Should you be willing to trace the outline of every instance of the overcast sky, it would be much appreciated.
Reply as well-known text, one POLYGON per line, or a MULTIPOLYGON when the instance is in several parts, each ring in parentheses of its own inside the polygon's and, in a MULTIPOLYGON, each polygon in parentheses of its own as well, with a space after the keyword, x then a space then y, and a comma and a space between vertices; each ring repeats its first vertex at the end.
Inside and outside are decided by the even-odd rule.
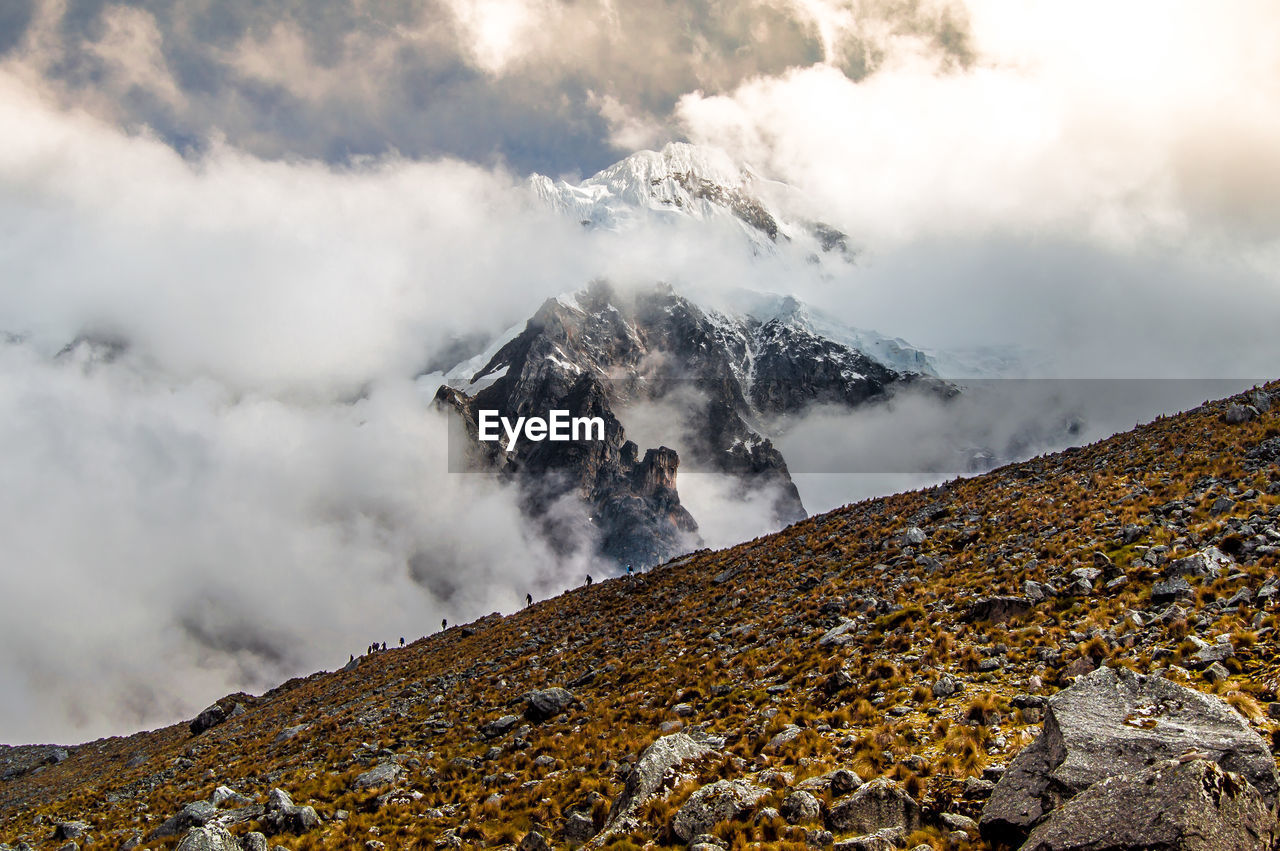
MULTIPOLYGON (((415 377, 458 333, 496 333, 552 296, 601 275, 636 284, 661 279, 707 297, 741 286, 795 293, 852 323, 937 349, 1006 345, 1032 351, 1040 374, 1077 377, 1264 378, 1280 364, 1280 8, 1273 2, 898 2, 894 0, 692 0, 682 3, 531 0, 303 0, 266 4, 242 0, 10 0, 0 7, 0 531, 8 556, 0 578, 0 741, 81 740, 186 718, 224 693, 339 664, 372 641, 420 636, 446 616, 460 622, 577 584, 590 564, 556 559, 526 533, 509 492, 443 472, 441 433, 415 377), (726 235, 690 229, 593 235, 536 207, 523 185, 532 171, 575 180, 635 151, 678 139, 713 146, 800 191, 816 216, 846 231, 860 253, 853 267, 819 269, 752 255, 726 235)), ((763 532, 714 514, 724 488, 701 478, 688 488, 716 545, 763 532)), ((797 432, 833 440, 848 430, 824 418, 797 432)), ((813 508, 841 502, 830 483, 808 493, 813 508)), ((850 446, 901 431, 878 422, 850 446)))

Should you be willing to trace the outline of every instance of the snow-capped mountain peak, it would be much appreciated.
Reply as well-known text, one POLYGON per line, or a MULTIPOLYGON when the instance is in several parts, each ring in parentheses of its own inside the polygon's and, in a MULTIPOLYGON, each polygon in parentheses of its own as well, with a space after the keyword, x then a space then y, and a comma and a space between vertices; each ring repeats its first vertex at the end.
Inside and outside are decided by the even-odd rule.
POLYGON ((717 148, 672 142, 659 151, 640 151, 576 184, 536 174, 529 178, 530 189, 543 203, 589 228, 622 231, 646 222, 676 222, 690 220, 740 227, 756 252, 773 253, 779 245, 794 242, 797 249, 818 254, 836 250, 847 258, 846 236, 837 230, 790 214, 787 199, 794 192, 784 184, 760 178, 749 166, 735 162, 729 155, 717 148))

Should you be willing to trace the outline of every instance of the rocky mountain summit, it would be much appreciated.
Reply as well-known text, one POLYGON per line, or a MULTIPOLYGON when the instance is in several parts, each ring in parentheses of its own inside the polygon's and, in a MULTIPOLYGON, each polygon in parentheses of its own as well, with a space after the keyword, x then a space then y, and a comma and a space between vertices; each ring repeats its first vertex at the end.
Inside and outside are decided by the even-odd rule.
POLYGON ((0 842, 10 848, 338 849, 433 848, 944 849, 1021 848, 1027 851, 1275 848, 1277 836, 1277 747, 1280 735, 1280 383, 1152 422, 1107 440, 932 488, 854 504, 723 551, 694 552, 633 577, 597 582, 507 615, 496 613, 286 684, 264 695, 231 694, 187 724, 74 746, 0 749, 0 842))
MULTIPOLYGON (((680 503, 676 483, 678 465, 732 476, 742 497, 761 492, 770 493, 775 523, 780 527, 806 516, 783 456, 767 436, 771 423, 821 403, 851 408, 887 398, 896 388, 933 379, 891 368, 870 355, 816 333, 794 299, 763 319, 751 313, 734 316, 701 308, 665 285, 626 294, 601 281, 580 292, 546 301, 521 331, 491 352, 450 373, 451 381, 439 389, 436 400, 461 415, 466 464, 513 476, 520 482, 529 514, 548 519, 559 499, 571 494, 589 508, 595 548, 620 563, 648 567, 696 547, 696 521, 680 503), (479 441, 479 410, 494 410, 509 418, 546 415, 552 409, 568 410, 573 417, 601 417, 605 423, 604 441, 522 442, 511 448, 479 441), (685 456, 666 446, 644 451, 626 437, 625 421, 640 408, 656 406, 665 413, 667 440, 679 444, 685 456)), ((565 546, 566 536, 549 527, 548 538, 565 546)))

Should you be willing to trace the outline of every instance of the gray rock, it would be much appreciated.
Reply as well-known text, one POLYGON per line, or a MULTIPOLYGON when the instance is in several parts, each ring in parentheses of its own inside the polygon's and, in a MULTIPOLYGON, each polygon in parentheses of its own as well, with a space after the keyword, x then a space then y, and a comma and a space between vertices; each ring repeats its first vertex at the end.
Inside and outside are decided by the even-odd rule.
POLYGON ((210 796, 210 802, 216 807, 220 807, 225 804, 233 806, 246 806, 252 804, 252 799, 225 785, 219 785, 210 796))
POLYGON ((1215 661, 1204 670, 1203 675, 1208 682, 1215 683, 1221 682, 1229 678, 1230 673, 1225 666, 1215 661))
POLYGON ((1105 777, 1134 773, 1159 760, 1175 758, 1197 748, 1227 769, 1242 774, 1273 804, 1280 782, 1268 746, 1233 709, 1219 699, 1154 676, 1139 676, 1126 669, 1102 668, 1084 676, 1049 699, 1041 736, 1013 759, 983 810, 980 826, 988 841, 1007 844, 1020 840, 1053 809, 1105 777))
POLYGON ((216 825, 203 826, 191 828, 176 846, 175 851, 241 851, 240 843, 223 827, 216 825))
POLYGON ((352 785, 352 789, 359 791, 385 787, 395 785, 405 774, 404 768, 395 762, 389 761, 384 761, 357 776, 352 785))
POLYGON ((567 842, 576 843, 585 842, 596 834, 594 822, 590 816, 581 812, 574 812, 569 814, 563 829, 563 837, 567 842))
POLYGON ((54 827, 53 840, 72 840, 81 838, 91 829, 91 825, 83 821, 75 820, 71 821, 55 822, 54 827))
POLYGON ((672 830, 683 841, 687 842, 696 835, 708 832, 716 823, 741 819, 748 815, 758 802, 768 795, 768 790, 742 780, 719 780, 703 787, 694 792, 679 809, 674 817, 672 830))
POLYGON ((262 824, 271 834, 288 833, 301 834, 320 826, 319 816, 312 806, 296 806, 287 792, 275 787, 268 795, 268 800, 262 819, 262 824))
POLYGON ((1043 601, 1053 596, 1053 589, 1049 586, 1029 579, 1024 581, 1023 587, 1024 595, 1027 599, 1034 603, 1043 601))
POLYGON ((666 787, 680 779, 681 767, 714 753, 719 743, 704 737, 679 732, 658 738, 642 752, 635 766, 627 776, 623 790, 613 802, 602 836, 607 836, 614 828, 625 832, 639 810, 666 787))
POLYGON ((1195 647, 1191 660, 1196 667, 1206 667, 1214 663, 1224 662, 1235 655, 1233 646, 1226 642, 1210 643, 1191 635, 1190 640, 1195 647))
POLYGON ((536 831, 529 831, 522 839, 518 846, 518 851, 552 851, 552 845, 543 835, 536 831))
POLYGON ((310 728, 308 724, 300 724, 285 728, 279 731, 273 739, 273 744, 281 744, 295 738, 310 728))
POLYGON ((795 786, 799 790, 810 792, 816 795, 822 795, 828 792, 834 797, 838 797, 848 794, 863 785, 863 779, 855 772, 848 769, 837 769, 822 775, 806 779, 795 786))
POLYGON ((194 735, 198 735, 224 722, 228 716, 227 710, 217 704, 213 704, 205 709, 194 719, 188 724, 190 732, 194 735))
POLYGON ((489 739, 496 738, 504 735, 516 726, 520 720, 520 716, 512 714, 491 721, 483 725, 480 729, 481 735, 489 739))
POLYGON ((859 836, 834 843, 832 851, 894 851, 904 845, 906 837, 905 832, 899 828, 885 828, 869 834, 859 836))
POLYGON ((525 717, 534 722, 543 722, 551 719, 563 713, 576 702, 575 696, 565 688, 554 687, 548 689, 532 691, 526 694, 524 698, 526 704, 525 717))
POLYGON ((1082 577, 1074 577, 1063 586, 1061 593, 1065 596, 1088 596, 1093 593, 1094 587, 1091 581, 1082 577))
POLYGON ((901 535, 901 544, 904 546, 918 546, 926 542, 928 536, 920 527, 911 526, 901 535))
POLYGON ((830 831, 823 829, 805 829, 805 841, 807 846, 811 848, 825 848, 832 845, 834 838, 830 831))
POLYGON ((150 836, 151 840, 180 835, 192 828, 205 826, 218 815, 217 807, 209 801, 198 801, 186 805, 176 814, 168 819, 155 829, 150 836))
POLYGON ((860 786, 857 790, 833 803, 828 816, 828 827, 838 833, 868 834, 887 828, 900 828, 908 833, 920 827, 920 808, 917 802, 896 783, 888 778, 881 777, 860 786))
POLYGON ((1230 425, 1234 425, 1243 424, 1251 421, 1257 417, 1259 412, 1256 407, 1249 405, 1232 404, 1228 408, 1223 417, 1225 422, 1230 425))
POLYGON ((714 835, 710 834, 699 834, 689 841, 688 851, 720 851, 728 847, 725 841, 714 835))
POLYGON ((803 731, 799 726, 793 725, 787 725, 773 737, 770 740, 765 746, 764 750, 769 753, 773 753, 799 738, 803 731))
POLYGON ((1236 504, 1234 500, 1225 496, 1216 499, 1210 507, 1210 513, 1216 515, 1228 513, 1235 509, 1236 504))
POLYGON ((964 780, 963 788, 965 797, 973 799, 987 799, 994 792, 996 785, 995 781, 974 777, 969 777, 964 780))
POLYGON ((816 821, 821 816, 821 805, 817 798, 808 791, 796 790, 784 798, 779 808, 780 815, 790 824, 804 824, 816 821))
POLYGON ((1170 579, 1155 583, 1152 587, 1151 601, 1155 604, 1159 605, 1170 603, 1179 598, 1187 598, 1193 595, 1192 589, 1185 578, 1178 576, 1170 579))
POLYGON ((242 851, 268 851, 269 846, 266 836, 259 832, 254 831, 245 834, 242 838, 240 843, 242 851))
POLYGON ((953 831, 961 831, 970 836, 977 836, 979 833, 979 827, 977 822, 970 818, 961 814, 947 812, 940 815, 939 820, 944 826, 953 831))
POLYGON ((939 699, 951 696, 962 690, 962 684, 949 675, 944 675, 934 682, 931 688, 931 692, 934 698, 939 699))
POLYGON ((1209 575, 1211 568, 1209 561, 1201 551, 1192 555, 1174 560, 1168 563, 1167 573, 1170 577, 1177 576, 1204 577, 1209 575))
POLYGON ((1239 775, 1223 771, 1217 764, 1208 760, 1165 761, 1136 774, 1109 778, 1093 785, 1057 809, 1031 833, 1022 851, 1130 851, 1249 851, 1270 847, 1276 831, 1276 817, 1261 794, 1239 775))
POLYGON ((1032 610, 1033 604, 1029 598, 1025 597, 999 596, 993 596, 974 601, 968 608, 966 618, 972 621, 989 621, 993 623, 1001 623, 1016 617, 1024 616, 1032 610))
POLYGON ((859 626, 855 620, 844 619, 841 623, 825 632, 818 641, 819 646, 841 646, 853 640, 854 636, 850 634, 859 626))

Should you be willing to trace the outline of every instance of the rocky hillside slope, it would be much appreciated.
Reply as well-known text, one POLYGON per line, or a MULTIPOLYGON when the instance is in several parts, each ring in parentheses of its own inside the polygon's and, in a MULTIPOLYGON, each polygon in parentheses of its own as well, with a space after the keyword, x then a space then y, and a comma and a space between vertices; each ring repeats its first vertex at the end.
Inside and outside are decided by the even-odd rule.
POLYGON ((1259 391, 1167 417, 1102 442, 934 488, 858 503, 721 552, 700 551, 636 576, 579 588, 511 615, 491 615, 284 685, 264 696, 229 695, 189 724, 69 747, 0 750, 0 842, 38 848, 480 848, 916 848, 1267 848, 1274 842, 1277 784, 1273 748, 1279 738, 1280 384, 1259 391))

